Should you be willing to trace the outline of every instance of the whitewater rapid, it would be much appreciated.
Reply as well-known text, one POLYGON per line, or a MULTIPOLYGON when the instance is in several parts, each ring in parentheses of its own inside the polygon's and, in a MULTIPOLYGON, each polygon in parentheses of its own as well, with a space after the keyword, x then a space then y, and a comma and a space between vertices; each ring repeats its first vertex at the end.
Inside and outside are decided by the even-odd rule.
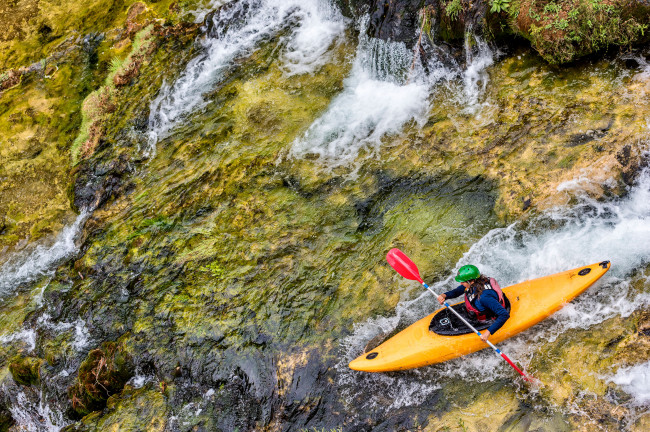
MULTIPOLYGON (((452 276, 460 266, 472 263, 484 273, 493 276, 504 286, 605 260, 611 260, 611 270, 589 290, 542 323, 513 338, 501 343, 499 347, 526 366, 542 345, 571 329, 587 329, 615 316, 629 317, 634 311, 650 307, 650 281, 643 275, 650 249, 650 168, 640 174, 638 183, 623 197, 602 201, 591 198, 587 192, 589 180, 585 178, 563 184, 559 188, 572 193, 577 204, 551 209, 527 222, 518 222, 504 228, 493 229, 471 247, 444 281, 428 281, 435 292, 442 293, 455 286, 452 276), (638 290, 638 283, 647 288, 638 290)), ((390 409, 419 404, 450 378, 487 382, 508 376, 511 371, 502 365, 502 359, 487 350, 441 364, 396 375, 358 373, 347 369, 347 363, 358 356, 368 341, 377 336, 410 324, 440 307, 430 294, 424 291, 417 299, 399 303, 393 316, 372 318, 356 325, 354 331, 342 343, 343 359, 338 366, 340 384, 346 397, 360 402, 358 391, 371 384, 377 393, 385 392, 391 396, 392 404, 383 406, 390 409)), ((613 381, 645 401, 645 393, 637 388, 630 377, 646 376, 647 364, 636 368, 622 369, 613 381)), ((373 396, 361 398, 366 406, 382 406, 383 402, 373 396)), ((638 144, 645 148, 650 142, 638 144)))
POLYGON ((382 144, 387 137, 400 133, 408 123, 413 122, 420 128, 424 125, 431 108, 431 97, 437 90, 459 82, 456 101, 468 113, 475 114, 480 111, 482 104, 481 100, 489 81, 486 69, 494 63, 494 53, 486 42, 468 29, 465 46, 466 67, 462 67, 450 58, 441 55, 441 51, 431 50, 424 66, 418 50, 409 48, 403 43, 387 41, 367 37, 367 17, 359 23, 359 40, 352 70, 344 85, 343 92, 333 99, 325 113, 315 120, 305 133, 291 144, 290 157, 300 159, 308 157, 317 160, 316 167, 329 171, 339 167, 353 167, 350 178, 354 178, 363 161, 379 157, 382 144))

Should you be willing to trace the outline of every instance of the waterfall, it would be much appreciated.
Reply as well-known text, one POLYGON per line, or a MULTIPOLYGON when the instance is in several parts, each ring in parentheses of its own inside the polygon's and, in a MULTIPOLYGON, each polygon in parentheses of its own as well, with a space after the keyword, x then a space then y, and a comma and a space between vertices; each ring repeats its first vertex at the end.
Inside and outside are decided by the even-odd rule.
POLYGON ((292 144, 290 156, 296 158, 315 157, 324 169, 329 171, 340 166, 354 166, 351 177, 355 176, 361 164, 357 157, 364 152, 364 159, 377 157, 384 137, 399 133, 408 122, 414 121, 421 127, 426 121, 430 105, 429 98, 439 84, 449 84, 455 81, 462 81, 462 88, 458 102, 470 114, 475 114, 480 110, 479 98, 484 92, 488 82, 486 68, 493 64, 494 55, 487 43, 468 29, 465 46, 467 66, 464 70, 444 55, 442 50, 436 49, 435 43, 427 41, 427 45, 433 44, 433 52, 425 67, 420 62, 420 56, 402 43, 366 37, 365 21, 362 21, 359 30, 360 38, 353 68, 349 77, 345 80, 343 92, 332 101, 327 111, 311 125, 305 133, 292 144))
POLYGON ((479 98, 484 93, 488 83, 488 77, 486 69, 494 63, 494 54, 487 43, 480 37, 474 34, 470 26, 465 33, 465 46, 466 69, 462 74, 464 86, 460 103, 466 105, 465 112, 470 114, 474 114, 480 109, 479 98))
MULTIPOLYGON (((387 134, 399 132, 405 123, 412 119, 422 123, 425 119, 428 106, 428 85, 416 76, 410 83, 405 83, 412 60, 412 52, 402 43, 382 41, 361 36, 354 63, 350 76, 344 81, 344 91, 333 100, 325 113, 313 123, 305 133, 292 144, 290 157, 301 158, 310 155, 317 155, 320 163, 327 169, 353 164, 359 153, 365 150, 372 156, 376 156, 381 144, 381 139, 387 134)), ((361 35, 366 32, 362 28, 361 35)))

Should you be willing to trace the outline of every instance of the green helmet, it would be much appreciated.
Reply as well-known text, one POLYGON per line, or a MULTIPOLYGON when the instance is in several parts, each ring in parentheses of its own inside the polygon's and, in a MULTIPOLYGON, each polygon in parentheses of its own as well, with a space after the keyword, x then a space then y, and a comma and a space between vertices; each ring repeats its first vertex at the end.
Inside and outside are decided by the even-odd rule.
POLYGON ((476 279, 481 275, 477 267, 473 265, 464 265, 459 269, 458 274, 454 279, 458 282, 465 282, 471 280, 476 279))

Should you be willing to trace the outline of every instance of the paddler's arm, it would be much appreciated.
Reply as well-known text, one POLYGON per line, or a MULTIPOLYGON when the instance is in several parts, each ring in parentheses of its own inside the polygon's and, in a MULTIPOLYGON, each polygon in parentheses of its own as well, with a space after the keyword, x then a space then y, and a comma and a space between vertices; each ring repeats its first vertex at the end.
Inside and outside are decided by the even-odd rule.
POLYGON ((441 304, 443 304, 446 299, 455 298, 463 294, 465 290, 465 288, 461 285, 456 288, 452 290, 446 292, 442 294, 437 297, 437 301, 441 304))
POLYGON ((492 334, 493 334, 503 326, 510 316, 509 312, 499 303, 497 294, 491 291, 488 291, 483 293, 479 301, 481 306, 490 310, 497 316, 495 320, 492 324, 482 335, 481 339, 486 340, 492 334))

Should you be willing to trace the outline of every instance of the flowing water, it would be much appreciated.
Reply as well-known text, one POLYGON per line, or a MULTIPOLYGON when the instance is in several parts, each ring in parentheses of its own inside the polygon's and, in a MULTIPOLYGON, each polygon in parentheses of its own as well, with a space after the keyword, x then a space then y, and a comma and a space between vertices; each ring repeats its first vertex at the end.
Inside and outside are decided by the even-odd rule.
POLYGON ((338 428, 345 430, 641 430, 650 422, 646 328, 650 294, 646 257, 650 255, 650 170, 639 168, 637 177, 626 185, 604 167, 622 147, 645 154, 650 143, 650 70, 644 53, 556 70, 525 50, 502 54, 468 28, 462 56, 450 56, 433 41, 427 42, 425 60, 404 44, 365 37, 367 18, 352 22, 325 0, 210 2, 215 11, 190 52, 169 68, 169 52, 152 60, 150 84, 133 87, 133 99, 149 101, 146 127, 131 133, 138 145, 114 144, 147 157, 135 170, 130 188, 94 217, 92 229, 79 249, 79 235, 89 217, 85 212, 48 247, 9 259, 0 272, 4 317, 0 337, 3 358, 19 353, 48 360, 38 390, 4 382, 2 391, 12 416, 22 430, 56 431, 72 422, 66 393, 87 353, 105 341, 121 341, 135 365, 125 392, 100 416, 90 416, 82 421, 89 430, 287 430, 338 428), (453 287, 452 274, 470 262, 505 285, 609 259, 613 269, 586 293, 537 326, 499 345, 546 385, 542 389, 526 388, 493 352, 484 351, 442 364, 399 373, 365 374, 346 368, 373 338, 394 333, 437 308, 432 296, 395 274, 383 258, 390 247, 399 247, 412 257, 433 289, 440 293, 453 287), (524 214, 520 207, 532 196, 540 208, 524 214))

